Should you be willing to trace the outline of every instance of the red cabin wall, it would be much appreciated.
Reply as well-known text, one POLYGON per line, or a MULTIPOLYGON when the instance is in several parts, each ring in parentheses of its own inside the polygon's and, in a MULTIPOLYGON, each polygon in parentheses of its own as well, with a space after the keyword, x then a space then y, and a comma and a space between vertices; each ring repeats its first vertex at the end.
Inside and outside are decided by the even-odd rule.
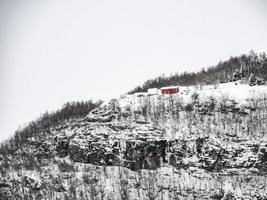
POLYGON ((179 92, 179 88, 168 88, 170 89, 167 88, 165 89, 161 89, 161 93, 164 94, 174 94, 179 92))

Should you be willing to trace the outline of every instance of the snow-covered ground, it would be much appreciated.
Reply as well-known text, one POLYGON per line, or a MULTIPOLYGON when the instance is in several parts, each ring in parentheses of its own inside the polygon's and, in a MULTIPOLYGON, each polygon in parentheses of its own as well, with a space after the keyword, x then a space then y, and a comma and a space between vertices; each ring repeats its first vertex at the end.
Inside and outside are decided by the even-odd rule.
POLYGON ((200 102, 204 102, 206 100, 211 97, 218 99, 222 98, 226 96, 240 104, 245 103, 247 99, 256 98, 260 98, 267 97, 267 85, 255 86, 250 86, 247 84, 243 84, 239 81, 235 81, 237 82, 232 82, 213 85, 183 86, 179 87, 179 93, 175 94, 162 94, 147 96, 148 95, 138 96, 134 94, 126 95, 119 99, 121 107, 125 107, 133 105, 137 106, 142 100, 147 99, 154 99, 159 96, 168 97, 181 98, 186 103, 190 102, 193 94, 198 93, 200 100, 200 102))

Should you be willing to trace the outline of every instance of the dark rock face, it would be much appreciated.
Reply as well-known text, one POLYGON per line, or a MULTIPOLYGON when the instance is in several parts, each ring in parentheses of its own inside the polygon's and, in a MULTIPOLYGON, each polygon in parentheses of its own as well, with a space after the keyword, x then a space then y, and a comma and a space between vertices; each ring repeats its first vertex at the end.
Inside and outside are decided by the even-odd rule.
POLYGON ((57 143, 56 149, 57 153, 58 156, 61 157, 66 157, 68 155, 69 147, 69 139, 67 138, 61 138, 57 143))
POLYGON ((93 144, 88 142, 88 148, 82 148, 78 145, 64 143, 60 142, 56 148, 56 154, 64 157, 69 156, 72 161, 77 162, 105 166, 123 166, 135 171, 142 169, 148 169, 152 170, 160 167, 165 164, 169 164, 179 168, 188 168, 188 164, 184 163, 183 159, 186 158, 190 159, 194 156, 196 156, 197 163, 191 163, 191 165, 199 167, 211 172, 218 172, 223 169, 238 168, 250 168, 255 167, 264 173, 266 170, 266 156, 267 154, 264 146, 260 150, 258 145, 247 146, 242 144, 239 149, 226 149, 217 144, 212 144, 213 141, 208 137, 198 137, 194 141, 176 140, 171 141, 163 140, 154 141, 138 140, 130 140, 125 142, 125 147, 121 148, 118 141, 114 142, 112 151, 106 151, 108 149, 99 147, 91 148, 93 144), (248 153, 252 154, 241 162, 238 159, 248 153), (193 144, 193 149, 188 147, 193 144))
POLYGON ((265 83, 264 79, 251 73, 249 77, 248 82, 250 86, 261 85, 265 84, 265 83))
POLYGON ((258 157, 257 161, 256 166, 261 172, 263 172, 267 173, 267 149, 266 144, 264 148, 263 146, 263 148, 259 150, 258 157))
POLYGON ((155 169, 160 167, 162 162, 167 162, 166 159, 166 148, 168 145, 167 141, 161 141, 141 142, 139 143, 128 141, 126 143, 126 149, 124 157, 126 161, 127 162, 126 167, 128 167, 132 170, 147 169, 155 169))

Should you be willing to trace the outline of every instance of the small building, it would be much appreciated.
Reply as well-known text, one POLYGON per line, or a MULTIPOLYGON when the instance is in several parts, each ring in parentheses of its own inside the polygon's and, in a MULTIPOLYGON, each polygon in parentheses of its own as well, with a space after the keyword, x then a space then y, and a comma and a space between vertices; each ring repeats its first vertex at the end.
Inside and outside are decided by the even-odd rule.
POLYGON ((153 95, 157 95, 158 93, 158 89, 156 88, 149 88, 147 92, 149 96, 153 95))
POLYGON ((179 87, 177 86, 172 86, 168 87, 164 87, 160 88, 161 94, 175 94, 179 92, 179 87))

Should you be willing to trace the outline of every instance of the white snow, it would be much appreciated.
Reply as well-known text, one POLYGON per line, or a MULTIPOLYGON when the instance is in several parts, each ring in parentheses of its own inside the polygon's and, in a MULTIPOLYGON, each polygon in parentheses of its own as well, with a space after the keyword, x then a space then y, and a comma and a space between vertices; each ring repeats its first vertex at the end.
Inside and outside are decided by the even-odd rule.
MULTIPOLYGON (((200 101, 204 101, 211 97, 218 99, 225 98, 223 97, 228 97, 233 100, 240 104, 246 103, 247 99, 259 97, 260 98, 267 96, 267 85, 255 86, 250 86, 246 84, 243 84, 238 81, 232 82, 214 85, 198 86, 179 86, 179 93, 175 94, 160 94, 148 97, 147 94, 149 93, 136 93, 133 95, 126 95, 126 97, 118 99, 122 107, 133 105, 137 107, 147 99, 153 100, 154 99, 161 96, 166 97, 171 97, 171 96, 175 98, 179 97, 186 103, 190 103, 192 99, 191 96, 196 93, 200 96, 200 101)), ((154 91, 157 88, 153 88, 154 91)), ((172 87, 174 86, 169 86, 172 87)), ((168 88, 170 87, 165 87, 168 88)))

